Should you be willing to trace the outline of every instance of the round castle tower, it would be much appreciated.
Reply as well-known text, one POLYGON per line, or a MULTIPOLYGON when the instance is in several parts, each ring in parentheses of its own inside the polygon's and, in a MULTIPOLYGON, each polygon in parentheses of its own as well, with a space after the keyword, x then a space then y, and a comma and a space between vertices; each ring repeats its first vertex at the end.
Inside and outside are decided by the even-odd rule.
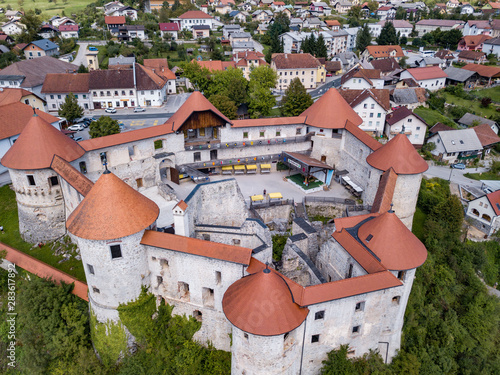
POLYGON ((225 315, 232 324, 232 374, 264 374, 268 375, 279 374, 296 374, 300 372, 300 360, 304 328, 304 322, 310 310, 298 306, 294 301, 290 289, 282 277, 273 270, 265 269, 245 277, 235 282, 227 289, 222 302, 225 315))
POLYGON ((69 232, 75 237, 80 250, 89 289, 89 300, 91 308, 99 322, 114 321, 119 321, 117 308, 120 303, 126 303, 135 299, 139 296, 143 285, 149 285, 149 273, 146 253, 141 241, 145 229, 152 227, 155 223, 159 214, 159 208, 154 202, 139 193, 106 169, 86 196, 69 217, 66 224, 69 232))
POLYGON ((420 156, 408 139, 405 134, 398 134, 386 144, 369 155, 366 160, 368 164, 380 171, 379 174, 381 179, 383 173, 391 169, 397 174, 392 201, 394 205, 394 210, 407 228, 411 229, 423 173, 429 168, 424 159, 420 156))
POLYGON ((69 162, 76 160, 84 154, 85 150, 76 142, 65 135, 35 113, 16 141, 3 157, 1 163, 8 168, 16 195, 19 217, 19 227, 20 233, 24 240, 32 243, 50 241, 63 236, 66 232, 64 202, 59 177, 56 172, 51 169, 51 164, 55 154, 69 162))

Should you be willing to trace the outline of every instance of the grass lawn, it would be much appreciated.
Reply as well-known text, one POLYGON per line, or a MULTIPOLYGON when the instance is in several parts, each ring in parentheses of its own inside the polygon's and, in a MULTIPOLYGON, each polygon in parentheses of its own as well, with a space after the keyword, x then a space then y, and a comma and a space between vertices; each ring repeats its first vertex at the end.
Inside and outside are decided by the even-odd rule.
POLYGON ((492 101, 500 104, 500 86, 497 86, 497 87, 485 89, 477 90, 473 91, 473 93, 481 97, 489 97, 493 100, 492 101))
POLYGON ((310 181, 308 186, 304 186, 304 178, 305 177, 300 174, 296 174, 294 175, 288 176, 285 178, 289 179, 302 188, 306 190, 316 188, 323 185, 324 183, 318 180, 312 181, 313 182, 310 181))
POLYGON ((485 172, 481 173, 465 173, 464 176, 465 177, 476 180, 500 180, 500 175, 490 172, 485 172))
POLYGON ((422 212, 417 206, 414 216, 413 220, 412 231, 421 241, 423 240, 424 232, 424 224, 426 220, 427 216, 424 212, 422 212))
POLYGON ((92 0, 53 0, 51 3, 47 0, 34 0, 30 1, 18 0, 6 0, 1 2, 4 9, 9 5, 11 6, 13 10, 23 10, 25 11, 38 9, 42 11, 41 17, 46 20, 55 15, 60 15, 61 17, 64 10, 66 16, 71 17, 71 15, 83 10, 87 5, 93 2, 92 0))
POLYGON ((429 108, 419 107, 414 110, 414 114, 415 113, 424 119, 424 121, 428 124, 429 128, 433 126, 438 122, 440 122, 446 125, 450 126, 454 128, 458 128, 453 120, 441 114, 439 111, 433 110, 429 108))
POLYGON ((269 117, 280 117, 281 115, 280 108, 273 108, 270 113, 269 117))
MULTIPOLYGON (((52 248, 55 243, 48 243, 40 248, 38 246, 34 247, 22 239, 19 232, 18 213, 16 200, 14 191, 11 190, 7 184, 0 188, 0 223, 4 228, 4 232, 0 234, 0 241, 18 250, 28 254, 50 265, 75 277, 79 280, 86 282, 82 261, 77 260, 72 256, 69 260, 62 263, 57 263, 64 258, 62 255, 58 256, 54 255, 52 248)), ((58 242, 54 247, 62 246, 58 242)), ((73 251, 73 256, 77 253, 73 251)))
POLYGON ((486 108, 481 107, 479 100, 469 100, 457 97, 446 92, 441 93, 446 100, 447 104, 448 103, 461 106, 466 107, 470 113, 483 117, 485 116, 489 117, 496 114, 496 110, 495 106, 491 105, 486 108))

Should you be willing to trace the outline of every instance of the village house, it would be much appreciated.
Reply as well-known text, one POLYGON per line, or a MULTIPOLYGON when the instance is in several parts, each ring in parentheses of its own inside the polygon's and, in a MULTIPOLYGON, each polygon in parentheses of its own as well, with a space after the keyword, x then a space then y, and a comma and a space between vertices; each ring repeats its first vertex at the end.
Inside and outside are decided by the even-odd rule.
POLYGON ((56 37, 59 33, 59 30, 55 27, 49 24, 42 24, 38 33, 43 39, 48 39, 56 37))
POLYGON ((20 34, 26 29, 26 25, 22 24, 16 20, 12 20, 12 21, 7 22, 0 26, 1 29, 4 34, 11 36, 20 34))
POLYGON ((59 28, 59 33, 60 31, 61 38, 75 38, 77 39, 79 35, 79 26, 77 25, 61 25, 59 28))
POLYGON ((468 221, 476 228, 487 235, 488 237, 496 233, 500 227, 500 208, 499 210, 500 202, 500 190, 482 196, 472 200, 467 203, 467 210, 465 216, 468 221))
POLYGON ((376 89, 383 89, 384 84, 384 80, 381 75, 381 71, 376 69, 363 69, 357 66, 341 77, 341 88, 344 89, 356 90, 373 88, 376 89))
POLYGON ((170 22, 172 23, 159 23, 160 32, 163 39, 170 40, 176 40, 178 39, 179 27, 178 23, 170 22))
POLYGON ((293 79, 298 78, 306 89, 315 89, 319 83, 324 83, 326 78, 326 72, 324 68, 316 58, 309 54, 290 54, 284 53, 282 54, 274 54, 271 63, 271 68, 278 74, 278 81, 276 87, 279 90, 286 90, 293 79))
POLYGON ((130 41, 134 39, 145 40, 146 38, 146 31, 145 26, 141 25, 126 25, 118 27, 118 39, 122 41, 130 41))
POLYGON ((494 82, 500 78, 500 68, 496 66, 490 66, 478 64, 468 64, 461 69, 463 69, 476 72, 480 78, 478 84, 482 85, 489 86, 494 82))
POLYGON ((448 31, 454 29, 459 29, 464 26, 465 22, 460 20, 454 20, 432 19, 419 20, 415 25, 415 29, 417 33, 420 38, 425 34, 434 31, 439 28, 442 31, 448 31))
POLYGON ((487 40, 483 43, 482 52, 486 53, 487 54, 493 54, 497 56, 497 59, 500 55, 500 38, 496 38, 487 40))
POLYGON ((476 72, 458 68, 454 67, 447 67, 444 71, 447 75, 446 81, 446 85, 450 85, 463 84, 465 88, 470 89, 475 87, 479 78, 479 76, 476 72))
POLYGON ((130 6, 123 6, 116 9, 106 11, 106 15, 109 16, 123 16, 130 19, 132 21, 136 21, 138 18, 138 13, 136 9, 130 6))
POLYGON ((47 74, 41 92, 45 95, 47 106, 49 112, 57 112, 65 101, 65 98, 71 93, 75 95, 78 105, 85 110, 93 109, 92 101, 89 92, 89 73, 81 73, 77 74, 71 73, 57 73, 53 74, 47 74))
POLYGON ((399 62, 399 61, 404 55, 403 51, 399 45, 389 45, 377 46, 369 45, 361 55, 361 59, 369 61, 375 59, 382 59, 391 57, 395 59, 399 62))
POLYGON ((485 124, 489 126, 494 133, 494 134, 498 134, 500 129, 495 121, 479 116, 470 113, 466 113, 465 115, 458 120, 458 124, 463 128, 475 128, 479 125, 485 124))
POLYGON ((439 90, 445 86, 447 76, 441 68, 434 66, 429 66, 431 67, 415 68, 408 69, 400 73, 400 78, 403 79, 410 78, 416 81, 420 87, 433 91, 439 90))
POLYGON ((254 67, 265 66, 270 65, 264 60, 264 56, 262 53, 254 51, 244 51, 233 54, 233 59, 236 63, 236 67, 242 71, 245 78, 248 80, 250 79, 250 73, 254 67))
POLYGON ((382 21, 388 20, 392 20, 395 18, 396 12, 396 8, 392 6, 382 6, 377 9, 376 13, 377 17, 378 18, 382 21))
POLYGON ((395 28, 396 29, 396 33, 402 37, 404 36, 409 38, 411 31, 412 33, 413 25, 407 21, 403 20, 388 20, 386 21, 380 21, 375 25, 377 25, 381 26, 377 33, 376 31, 372 32, 371 28, 370 30, 371 32, 374 37, 378 37, 380 34, 380 32, 383 27, 386 23, 387 22, 391 22, 395 28))
POLYGON ((458 55, 458 62, 461 63, 467 63, 482 64, 486 62, 487 62, 486 53, 478 51, 470 50, 462 50, 458 55))
POLYGON ((428 98, 425 88, 417 87, 409 87, 405 88, 396 88, 392 90, 390 95, 391 101, 391 107, 400 107, 402 106, 408 108, 409 110, 413 110, 421 106, 426 107, 428 106, 426 102, 428 98))
POLYGON ((197 39, 199 39, 208 38, 210 35, 210 26, 208 25, 193 25, 192 27, 193 37, 197 39))
POLYGON ((483 147, 476 133, 473 129, 463 129, 459 130, 440 131, 428 139, 426 143, 433 143, 436 145, 435 149, 430 152, 442 161, 451 163, 466 161, 466 160, 480 157, 483 149, 483 147))
POLYGON ((125 26, 126 22, 125 16, 105 16, 105 23, 109 32, 113 35, 118 35, 120 27, 125 26))
POLYGON ((42 40, 37 40, 30 43, 26 46, 23 50, 25 57, 29 60, 37 58, 44 56, 54 56, 59 54, 59 46, 51 41, 46 39, 40 39, 42 40))
POLYGON ((407 136, 409 140, 415 148, 420 148, 423 146, 428 125, 422 118, 414 113, 407 107, 403 106, 396 109, 386 117, 385 134, 389 140, 401 133, 407 136))
POLYGON ((342 96, 355 112, 362 118, 363 122, 359 127, 364 131, 379 137, 384 133, 384 129, 387 113, 391 110, 390 103, 389 90, 383 89, 370 89, 354 90, 344 89, 339 91, 342 96))
POLYGON ((490 35, 491 31, 490 21, 486 20, 468 20, 465 24, 463 28, 462 32, 464 36, 477 35, 490 35))
POLYGON ((192 10, 184 13, 176 19, 171 19, 171 21, 178 23, 181 30, 192 30, 193 26, 198 25, 204 25, 209 26, 210 30, 214 29, 215 25, 214 21, 215 21, 213 17, 201 11, 196 11, 192 10))
POLYGON ((482 34, 480 35, 469 35, 465 36, 459 41, 457 50, 461 51, 465 51, 463 50, 470 51, 468 50, 477 51, 481 51, 483 48, 483 44, 490 39, 491 39, 491 37, 487 35, 482 34))

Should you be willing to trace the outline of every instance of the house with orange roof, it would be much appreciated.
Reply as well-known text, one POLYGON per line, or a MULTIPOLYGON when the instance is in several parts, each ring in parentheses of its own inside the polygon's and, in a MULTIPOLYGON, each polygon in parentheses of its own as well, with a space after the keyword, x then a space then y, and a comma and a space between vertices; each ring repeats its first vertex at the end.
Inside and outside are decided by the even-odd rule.
POLYGON ((480 34, 482 35, 469 35, 465 36, 459 41, 457 50, 458 49, 459 51, 468 50, 477 51, 481 51, 483 48, 484 43, 492 37, 488 35, 480 34))
POLYGON ((412 79, 416 81, 420 87, 422 87, 431 91, 435 91, 440 89, 444 87, 446 81, 447 75, 440 67, 434 66, 429 67, 415 68, 408 69, 400 73, 400 80, 407 79, 412 79))
POLYGON ((368 60, 388 58, 390 57, 395 58, 398 62, 404 55, 403 51, 399 45, 386 45, 382 46, 368 46, 365 50, 361 55, 362 60, 368 60))
POLYGON ((500 79, 500 68, 496 66, 490 66, 478 64, 468 64, 461 69, 463 69, 476 72, 480 78, 480 83, 489 86, 496 80, 500 79))
POLYGON ((249 80, 251 71, 254 67, 265 66, 270 65, 264 60, 264 56, 262 53, 254 51, 245 51, 243 52, 239 52, 233 55, 233 59, 236 63, 236 67, 242 71, 245 78, 249 80))
POLYGON ((473 226, 482 232, 488 237, 496 233, 500 228, 500 191, 495 191, 472 200, 467 203, 467 210, 465 214, 466 218, 470 221, 473 226))
POLYGON ((423 146, 428 125, 422 118, 406 107, 403 106, 398 108, 391 113, 387 115, 384 134, 385 133, 389 140, 393 138, 398 134, 403 134, 407 136, 411 143, 413 145, 417 148, 421 148, 423 146))
POLYGON ((105 16, 105 23, 109 32, 113 35, 117 35, 118 33, 119 27, 125 26, 126 24, 126 20, 125 16, 105 16))
POLYGON ((286 90, 294 78, 298 78, 307 90, 316 88, 317 84, 325 82, 326 76, 326 72, 324 68, 318 60, 308 53, 300 54, 292 54, 283 53, 279 54, 274 54, 271 63, 271 68, 277 72, 278 80, 276 88, 280 90, 286 90))

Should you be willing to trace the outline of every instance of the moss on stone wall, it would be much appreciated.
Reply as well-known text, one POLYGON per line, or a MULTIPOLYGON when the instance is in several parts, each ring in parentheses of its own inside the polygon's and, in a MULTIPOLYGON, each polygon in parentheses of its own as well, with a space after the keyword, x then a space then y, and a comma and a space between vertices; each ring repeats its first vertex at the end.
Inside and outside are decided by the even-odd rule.
POLYGON ((118 308, 119 316, 121 321, 127 328, 132 335, 136 338, 137 342, 142 343, 146 340, 147 336, 151 334, 153 329, 154 323, 152 317, 156 310, 155 296, 147 291, 147 288, 143 287, 140 295, 136 300, 125 304, 121 304, 118 308))
POLYGON ((111 366, 117 363, 118 360, 126 354, 127 346, 127 335, 123 326, 120 322, 116 323, 109 321, 106 323, 102 323, 98 322, 96 317, 91 310, 90 317, 90 326, 92 342, 100 357, 102 362, 106 366, 111 366))

